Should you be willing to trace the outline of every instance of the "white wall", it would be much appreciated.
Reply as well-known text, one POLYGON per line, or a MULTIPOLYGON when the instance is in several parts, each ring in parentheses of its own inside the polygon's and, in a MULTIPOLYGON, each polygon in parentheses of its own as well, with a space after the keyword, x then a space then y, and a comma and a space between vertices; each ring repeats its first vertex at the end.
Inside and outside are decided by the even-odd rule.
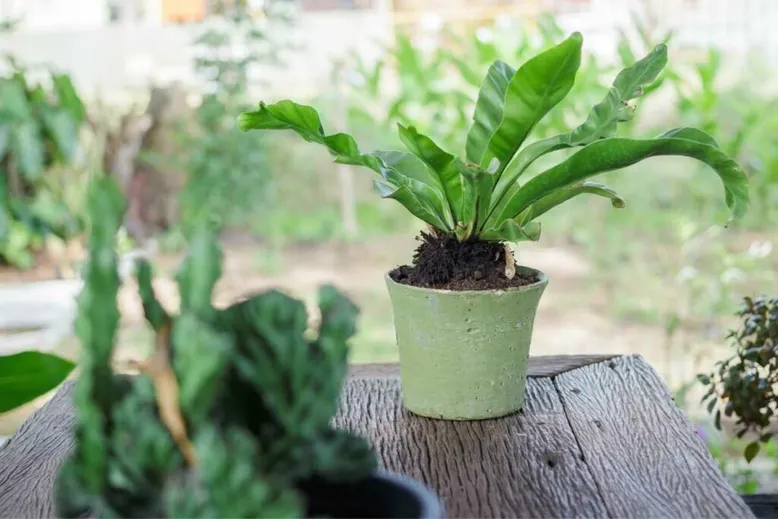
POLYGON ((0 0, 0 20, 9 18, 14 19, 21 18, 20 29, 35 32, 46 30, 66 28, 70 30, 103 26, 107 23, 107 15, 106 0, 0 0))
MULTIPOLYGON (((0 54, 11 51, 22 63, 37 64, 48 64, 72 74, 77 86, 89 92, 144 88, 152 81, 164 83, 175 80, 192 85, 196 84, 192 69, 192 43, 201 29, 196 26, 116 25, 84 27, 77 29, 42 30, 22 29, 0 40, 0 54)), ((390 34, 387 19, 374 12, 338 12, 334 13, 304 13, 296 23, 295 30, 303 45, 303 50, 285 62, 284 68, 259 72, 275 86, 272 90, 280 95, 304 95, 317 92, 328 79, 333 58, 344 56, 351 50, 366 51, 371 41, 385 39, 390 34)))
MULTIPOLYGON (((27 23, 17 32, 0 40, 0 53, 13 52, 22 62, 51 64, 72 74, 78 86, 89 92, 144 88, 152 81, 165 82, 176 79, 193 85, 191 42, 199 29, 192 26, 163 26, 153 19, 141 24, 107 25, 104 0, 0 0, 0 10, 19 13, 24 5, 28 14, 27 23)), ((696 7, 680 0, 593 0, 589 10, 562 15, 559 19, 566 30, 581 30, 584 34, 587 50, 605 56, 614 54, 617 28, 628 26, 630 9, 648 3, 654 6, 664 23, 676 29, 677 35, 673 45, 715 45, 737 52, 757 48, 778 63, 778 0, 698 0, 696 7)), ((285 63, 284 70, 260 71, 273 85, 269 92, 258 92, 264 97, 271 95, 299 96, 316 93, 327 86, 332 59, 354 50, 369 53, 371 41, 389 39, 391 20, 380 11, 362 11, 301 13, 297 31, 305 50, 285 63)), ((152 3, 160 0, 138 0, 152 3)))
POLYGON ((161 0, 0 0, 0 19, 21 19, 20 29, 35 33, 54 30, 74 30, 109 26, 109 14, 108 4, 112 2, 120 6, 132 19, 127 21, 138 24, 147 25, 161 25, 161 0), (137 11, 143 13, 143 19, 137 19, 132 14, 137 11))

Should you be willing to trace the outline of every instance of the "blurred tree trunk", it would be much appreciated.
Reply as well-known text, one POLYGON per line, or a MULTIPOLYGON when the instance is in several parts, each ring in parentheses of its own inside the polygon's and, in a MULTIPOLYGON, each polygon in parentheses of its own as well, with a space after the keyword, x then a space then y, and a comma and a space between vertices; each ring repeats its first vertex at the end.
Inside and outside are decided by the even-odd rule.
POLYGON ((125 219, 125 226, 129 235, 141 244, 146 242, 175 223, 178 215, 178 197, 185 179, 184 172, 175 162, 181 160, 183 151, 179 145, 177 135, 179 124, 187 119, 191 111, 186 103, 186 93, 180 85, 174 85, 169 87, 152 89, 148 105, 143 116, 125 115, 118 131, 107 138, 104 166, 107 172, 117 177, 125 192, 128 202, 128 209, 125 219))

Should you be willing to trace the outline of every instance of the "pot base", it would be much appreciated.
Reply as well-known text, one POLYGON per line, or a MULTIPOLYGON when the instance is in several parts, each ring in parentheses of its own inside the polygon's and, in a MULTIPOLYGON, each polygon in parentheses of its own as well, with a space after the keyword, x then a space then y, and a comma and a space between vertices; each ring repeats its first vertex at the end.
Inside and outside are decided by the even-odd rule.
POLYGON ((476 421, 503 418, 512 415, 521 411, 523 407, 507 411, 490 412, 490 410, 486 410, 483 414, 475 414, 464 416, 450 415, 438 413, 428 410, 416 409, 403 402, 403 407, 409 412, 415 415, 429 419, 453 421, 476 421))

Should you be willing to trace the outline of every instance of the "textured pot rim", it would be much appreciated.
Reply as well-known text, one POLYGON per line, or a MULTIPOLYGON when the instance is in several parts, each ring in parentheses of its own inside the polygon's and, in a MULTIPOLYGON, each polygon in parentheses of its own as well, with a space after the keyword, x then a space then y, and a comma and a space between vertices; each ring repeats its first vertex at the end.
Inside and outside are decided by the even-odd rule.
POLYGON ((436 289, 416 286, 397 282, 390 277, 391 270, 385 274, 385 278, 388 284, 404 287, 402 289, 427 293, 448 294, 484 294, 507 293, 516 293, 529 291, 548 284, 549 278, 543 271, 527 266, 519 265, 518 268, 532 271, 538 274, 540 279, 536 282, 531 284, 514 287, 478 290, 464 290, 436 289))

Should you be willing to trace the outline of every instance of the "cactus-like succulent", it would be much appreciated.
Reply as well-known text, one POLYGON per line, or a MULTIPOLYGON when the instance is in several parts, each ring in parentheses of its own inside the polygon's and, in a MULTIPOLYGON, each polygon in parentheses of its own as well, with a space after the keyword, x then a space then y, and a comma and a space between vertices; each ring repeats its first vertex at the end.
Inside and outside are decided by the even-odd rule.
POLYGON ((153 295, 151 265, 140 262, 136 274, 144 312, 156 335, 153 354, 140 365, 141 375, 134 377, 113 375, 110 363, 119 314, 115 300, 119 287, 115 241, 125 203, 112 179, 99 179, 92 186, 89 210, 91 217, 90 253, 76 328, 82 344, 82 372, 75 391, 77 418, 75 449, 60 470, 57 488, 58 514, 71 518, 86 513, 102 517, 303 517, 307 514, 304 488, 313 481, 357 481, 371 474, 377 461, 367 441, 331 427, 346 369, 347 341, 354 334, 357 308, 335 288, 326 286, 320 290, 321 323, 316 338, 308 338, 305 305, 275 290, 257 295, 220 310, 211 305, 212 292, 221 272, 221 252, 213 231, 204 226, 191 238, 189 254, 177 276, 181 302, 180 314, 170 315, 153 295))

